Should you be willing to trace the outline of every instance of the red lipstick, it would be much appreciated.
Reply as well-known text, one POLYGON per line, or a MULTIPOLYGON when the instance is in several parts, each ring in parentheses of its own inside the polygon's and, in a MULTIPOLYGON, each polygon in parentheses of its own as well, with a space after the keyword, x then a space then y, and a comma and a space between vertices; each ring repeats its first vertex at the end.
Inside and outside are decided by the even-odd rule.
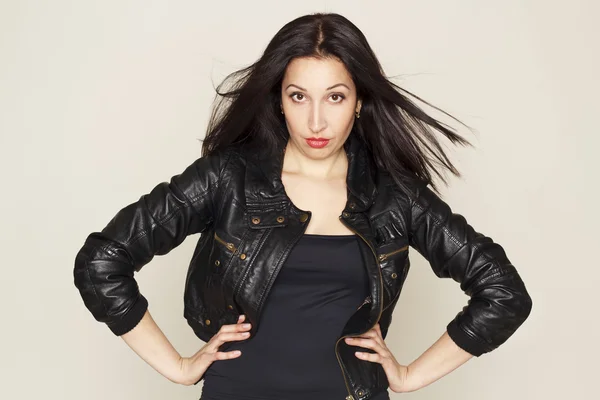
POLYGON ((308 145, 312 147, 313 148, 322 148, 326 146, 329 142, 329 139, 319 138, 318 138, 312 137, 314 138, 310 138, 306 139, 308 145))

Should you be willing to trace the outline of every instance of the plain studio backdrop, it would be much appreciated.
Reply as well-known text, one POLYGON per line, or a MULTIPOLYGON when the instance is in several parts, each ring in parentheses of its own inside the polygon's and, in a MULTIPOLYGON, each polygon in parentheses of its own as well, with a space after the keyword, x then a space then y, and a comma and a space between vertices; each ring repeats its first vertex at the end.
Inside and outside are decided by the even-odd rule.
MULTIPOLYGON (((301 1, 206 2, 202 1, 42 1, 3 1, 0 7, 0 107, 2 208, 1 372, 0 399, 199 399, 201 387, 176 385, 157 373, 87 311, 74 285, 72 272, 75 255, 90 232, 102 229, 119 209, 134 201, 158 183, 178 173, 199 156, 216 84, 228 73, 256 60, 278 28, 302 14, 328 10, 345 15, 364 32, 388 74, 399 84, 459 118, 476 130, 475 134, 456 125, 476 147, 449 151, 464 176, 443 190, 445 200, 478 230, 501 244, 524 279, 534 302, 531 316, 506 343, 494 351, 472 360, 428 387, 409 394, 391 394, 392 399, 596 399, 599 350, 598 269, 599 140, 597 127, 600 60, 598 52, 600 7, 596 1, 301 1)), ((400 362, 407 365, 431 345, 468 300, 455 281, 436 278, 423 258, 411 251, 412 266, 386 342, 400 362)), ((184 278, 197 236, 192 236, 166 256, 157 257, 135 276, 157 322, 181 355, 190 356, 202 346, 183 318, 184 278)))

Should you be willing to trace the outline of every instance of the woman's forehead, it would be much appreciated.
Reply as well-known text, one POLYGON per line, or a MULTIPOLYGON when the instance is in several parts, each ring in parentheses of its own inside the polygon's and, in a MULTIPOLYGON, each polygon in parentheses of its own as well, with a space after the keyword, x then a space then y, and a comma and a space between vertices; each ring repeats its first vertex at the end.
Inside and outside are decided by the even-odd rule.
MULTIPOLYGON (((330 58, 296 58, 289 63, 284 74, 283 85, 284 90, 288 85, 293 84, 306 90, 328 90, 333 86, 341 83, 352 89, 354 86, 351 77, 343 63, 336 59, 330 58)), ((337 89, 344 89, 344 86, 338 86, 337 89)))

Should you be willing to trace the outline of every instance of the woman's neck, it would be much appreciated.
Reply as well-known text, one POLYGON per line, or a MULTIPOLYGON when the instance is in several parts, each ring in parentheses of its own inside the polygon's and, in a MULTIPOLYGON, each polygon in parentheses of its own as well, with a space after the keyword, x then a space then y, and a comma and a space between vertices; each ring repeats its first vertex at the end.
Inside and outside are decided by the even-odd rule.
POLYGON ((307 177, 322 180, 328 180, 345 179, 347 174, 348 164, 347 156, 343 147, 339 149, 334 153, 327 157, 322 159, 315 159, 307 156, 297 149, 290 140, 287 145, 284 154, 282 173, 306 176, 307 177))

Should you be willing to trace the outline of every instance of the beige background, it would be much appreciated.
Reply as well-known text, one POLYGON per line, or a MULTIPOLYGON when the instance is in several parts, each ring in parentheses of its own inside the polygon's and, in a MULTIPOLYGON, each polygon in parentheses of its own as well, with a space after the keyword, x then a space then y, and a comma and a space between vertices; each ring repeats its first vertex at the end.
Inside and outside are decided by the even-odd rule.
MULTIPOLYGON (((476 137, 463 130, 478 148, 451 152, 465 178, 454 179, 444 198, 479 230, 503 245, 525 281, 535 303, 530 318, 504 346, 468 363, 432 385, 411 394, 392 394, 392 399, 597 399, 599 340, 598 299, 598 172, 599 56, 598 1, 304 1, 300 2, 102 1, 6 1, 0 1, 0 94, 2 246, 2 335, 0 399, 198 399, 202 387, 175 385, 158 374, 89 314, 72 282, 73 259, 88 233, 102 228, 117 210, 198 158, 215 86, 225 74, 254 61, 278 29, 292 18, 315 11, 340 11, 360 27, 369 39, 388 75, 403 75, 396 81, 477 129, 476 137)), ((436 278, 425 261, 412 251, 413 264, 387 342, 400 362, 409 363, 438 338, 467 300, 455 282, 436 278)), ((182 297, 185 272, 197 237, 191 237, 167 256, 156 258, 136 276, 154 317, 181 355, 191 356, 202 344, 184 322, 182 297)))

